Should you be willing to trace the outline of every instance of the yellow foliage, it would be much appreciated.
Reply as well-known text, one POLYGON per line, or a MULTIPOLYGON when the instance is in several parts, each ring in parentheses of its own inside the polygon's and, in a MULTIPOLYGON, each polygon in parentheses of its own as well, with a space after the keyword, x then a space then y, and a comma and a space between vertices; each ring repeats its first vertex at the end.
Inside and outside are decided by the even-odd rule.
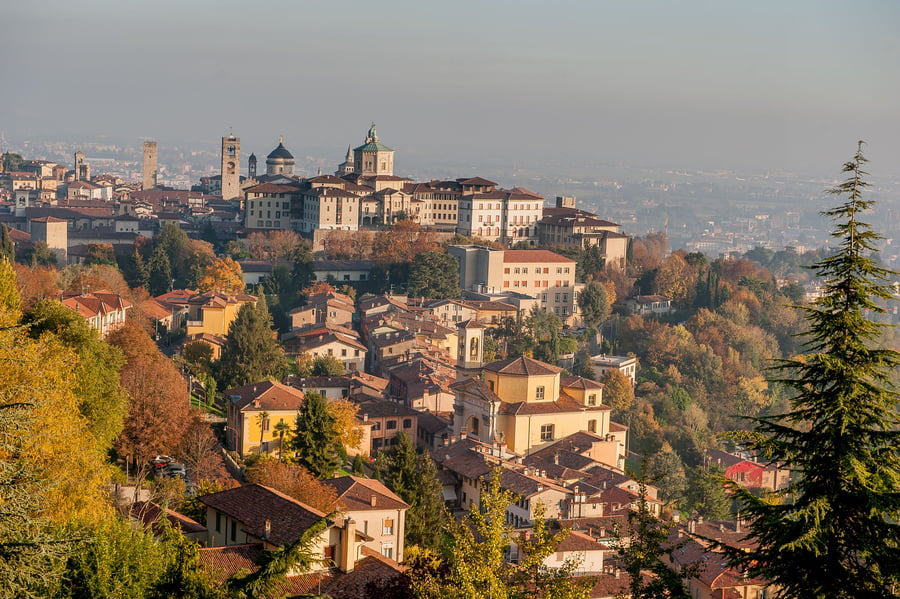
POLYGON ((0 405, 25 404, 28 410, 23 427, 12 434, 20 436, 9 440, 22 449, 14 458, 25 461, 27 471, 35 472, 40 484, 47 486, 41 499, 40 514, 56 522, 69 522, 108 513, 110 508, 105 499, 104 485, 110 477, 109 466, 105 465, 105 459, 88 427, 88 421, 79 413, 74 370, 78 359, 73 352, 48 336, 39 342, 32 340, 19 329, 0 330, 0 405))
POLYGON ((204 271, 204 275, 198 286, 201 291, 217 291, 234 294, 243 292, 245 289, 245 285, 241 268, 237 262, 230 258, 217 259, 206 267, 204 271))
POLYGON ((362 439, 362 430, 357 423, 357 419, 358 405, 345 399, 332 400, 328 402, 328 408, 331 415, 335 421, 335 430, 337 431, 340 442, 346 448, 358 449, 362 439))

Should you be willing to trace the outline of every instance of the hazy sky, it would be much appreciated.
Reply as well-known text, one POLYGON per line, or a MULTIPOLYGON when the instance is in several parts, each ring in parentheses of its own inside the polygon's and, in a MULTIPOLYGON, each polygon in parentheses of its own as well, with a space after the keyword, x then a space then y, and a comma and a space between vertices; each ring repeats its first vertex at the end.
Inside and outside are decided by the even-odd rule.
POLYGON ((5 2, 0 20, 0 131, 34 139, 98 140, 102 135, 121 140, 148 138, 213 150, 230 126, 246 149, 264 157, 282 135, 294 155, 333 155, 337 164, 349 143, 360 144, 370 121, 376 120, 382 141, 397 150, 397 171, 413 163, 495 164, 596 163, 682 168, 806 169, 834 174, 861 137, 869 142, 868 152, 879 173, 900 174, 900 1, 879 1, 603 1, 352 1, 110 0, 5 2))

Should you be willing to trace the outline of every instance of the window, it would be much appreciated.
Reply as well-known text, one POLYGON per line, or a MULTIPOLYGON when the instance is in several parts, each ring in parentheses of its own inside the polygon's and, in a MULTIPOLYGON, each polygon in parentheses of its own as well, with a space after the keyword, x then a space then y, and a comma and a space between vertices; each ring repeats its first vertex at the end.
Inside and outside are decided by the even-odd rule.
POLYGON ((588 405, 593 406, 597 405, 596 404, 596 394, 590 394, 588 397, 588 405))
POLYGON ((543 386, 538 386, 536 389, 536 399, 541 400, 545 398, 545 387, 543 386))
POLYGON ((389 559, 393 559, 393 545, 387 544, 382 546, 382 555, 387 558, 389 559))
POLYGON ((389 535, 393 534, 394 530, 394 523, 393 519, 387 518, 383 522, 383 535, 389 535))
POLYGON ((230 534, 230 538, 232 542, 236 542, 236 522, 235 520, 231 520, 230 534))
POLYGON ((386 429, 391 430, 393 430, 397 428, 397 421, 395 420, 388 420, 386 423, 386 429))
POLYGON ((514 269, 514 274, 520 274, 520 267, 519 269, 518 267, 514 269))
POLYGON ((347 355, 347 349, 342 349, 341 351, 341 355, 342 357, 346 357, 347 355))
POLYGON ((562 301, 565 303, 569 302, 568 301, 568 295, 567 293, 563 293, 562 296, 562 301))
POLYGON ((560 293, 556 293, 555 296, 555 300, 556 302, 560 302, 560 293))
POLYGON ((403 419, 403 420, 402 424, 404 429, 408 429, 412 427, 412 423, 411 419, 407 418, 408 419, 403 419))
POLYGON ((522 271, 523 274, 528 274, 528 268, 523 268, 522 271))
POLYGON ((593 419, 588 421, 588 431, 594 433, 598 432, 597 431, 597 421, 593 419))
POLYGON ((356 349, 354 351, 354 357, 359 357, 360 355, 360 350, 356 349))
POLYGON ((554 438, 554 425, 552 424, 541 425, 540 436, 541 441, 552 441, 554 438))
POLYGON ((220 532, 221 530, 221 513, 217 512, 216 511, 215 528, 216 532, 220 532))

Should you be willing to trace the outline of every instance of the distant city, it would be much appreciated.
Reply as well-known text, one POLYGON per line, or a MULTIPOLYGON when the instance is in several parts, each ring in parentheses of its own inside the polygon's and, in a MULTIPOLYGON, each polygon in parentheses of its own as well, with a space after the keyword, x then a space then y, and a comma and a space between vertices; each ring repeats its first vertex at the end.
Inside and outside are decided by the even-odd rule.
MULTIPOLYGON (((675 170, 603 164, 562 164, 550 162, 539 164, 489 162, 480 167, 472 164, 441 161, 439 165, 429 163, 428 156, 400 156, 396 174, 416 180, 433 180, 462 174, 486 177, 509 187, 519 186, 551 198, 557 195, 576 196, 577 207, 619 224, 623 233, 637 235, 664 230, 668 234, 670 249, 700 251, 714 257, 730 253, 742 253, 757 246, 778 250, 790 246, 801 252, 830 244, 827 221, 818 213, 827 205, 825 190, 837 180, 811 173, 760 173, 727 171, 675 170)), ((8 140, 0 137, 0 152, 17 152, 29 159, 48 160, 69 166, 76 151, 82 151, 95 173, 105 173, 134 183, 142 180, 142 142, 8 140)), ((220 150, 214 137, 206 146, 159 146, 158 186, 188 191, 203 179, 219 174, 220 150)), ((871 196, 878 201, 878 229, 886 238, 882 259, 894 268, 900 265, 900 251, 894 241, 900 229, 900 181, 895 177, 884 177, 873 167, 871 196)), ((342 140, 336 140, 332 155, 324 155, 325 149, 290 148, 297 151, 295 174, 304 178, 332 172, 343 154, 342 140)), ((822 165, 822 173, 833 173, 833 165, 822 165)), ((240 174, 247 175, 247 163, 245 159, 240 174)))

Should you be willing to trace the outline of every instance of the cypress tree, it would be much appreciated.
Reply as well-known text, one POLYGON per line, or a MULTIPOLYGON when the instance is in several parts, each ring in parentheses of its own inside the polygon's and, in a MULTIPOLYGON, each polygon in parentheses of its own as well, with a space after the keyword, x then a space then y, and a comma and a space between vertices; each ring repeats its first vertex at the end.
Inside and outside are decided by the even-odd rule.
POLYGON ((218 367, 218 379, 223 389, 244 385, 269 379, 280 379, 288 369, 283 350, 274 336, 271 318, 265 308, 248 303, 241 307, 227 334, 218 367))
POLYGON ((149 276, 148 281, 150 294, 154 296, 162 294, 171 290, 172 280, 172 270, 169 258, 162 246, 157 246, 151 257, 149 265, 149 276))
POLYGON ((897 394, 890 381, 891 371, 900 364, 899 352, 879 347, 879 338, 884 326, 866 318, 885 312, 879 301, 891 298, 890 279, 894 273, 877 265, 870 256, 881 237, 859 218, 875 204, 862 196, 866 186, 861 141, 855 155, 842 169, 849 178, 829 192, 844 197, 844 203, 823 213, 836 223, 832 235, 841 241, 837 252, 812 266, 825 283, 825 294, 812 305, 802 308, 809 329, 801 355, 777 363, 775 380, 793 392, 788 412, 758 419, 755 447, 770 460, 784 462, 792 471, 792 483, 772 498, 761 499, 738 487, 733 488, 744 505, 742 512, 753 520, 747 536, 758 545, 748 553, 734 551, 733 562, 777 584, 783 597, 878 598, 895 597, 900 590, 900 423, 897 412, 897 394))
POLYGON ((398 443, 387 451, 380 453, 376 464, 377 473, 384 484, 410 505, 406 518, 406 543, 434 550, 440 549, 442 538, 442 526, 444 514, 442 487, 437 479, 436 468, 430 457, 417 452, 408 435, 401 433, 397 436, 398 443))
POLYGON ((14 262, 15 252, 14 244, 9 233, 8 227, 4 224, 0 229, 0 259, 6 258, 10 263, 14 262))
POLYGON ((292 444, 293 449, 298 453, 298 463, 309 471, 319 479, 330 478, 341 465, 341 446, 333 417, 328 409, 326 399, 318 393, 312 392, 306 395, 304 405, 297 417, 292 444))

